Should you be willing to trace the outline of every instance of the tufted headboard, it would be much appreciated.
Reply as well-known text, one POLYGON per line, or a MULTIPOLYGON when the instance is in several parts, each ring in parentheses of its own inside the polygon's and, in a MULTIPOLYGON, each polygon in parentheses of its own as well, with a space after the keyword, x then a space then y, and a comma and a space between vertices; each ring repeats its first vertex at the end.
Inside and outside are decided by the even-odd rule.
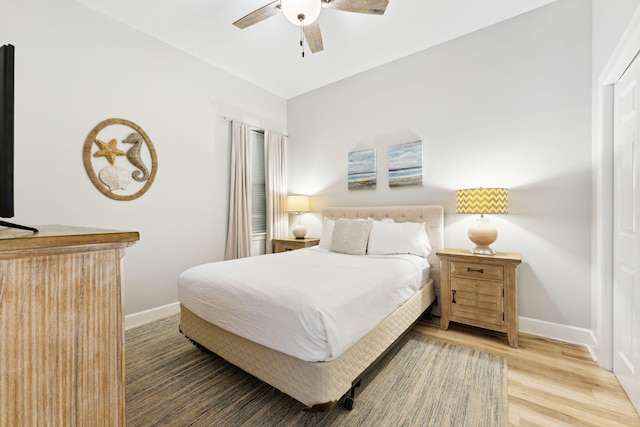
POLYGON ((437 289, 440 289, 440 263, 439 259, 436 255, 436 251, 444 248, 444 210, 442 206, 379 206, 377 207, 332 207, 323 209, 322 213, 324 217, 334 220, 342 218, 353 219, 364 218, 362 219, 371 218, 375 220, 390 218, 397 222, 425 222, 425 226, 432 250, 428 257, 428 261, 430 265, 430 275, 433 279, 437 289))

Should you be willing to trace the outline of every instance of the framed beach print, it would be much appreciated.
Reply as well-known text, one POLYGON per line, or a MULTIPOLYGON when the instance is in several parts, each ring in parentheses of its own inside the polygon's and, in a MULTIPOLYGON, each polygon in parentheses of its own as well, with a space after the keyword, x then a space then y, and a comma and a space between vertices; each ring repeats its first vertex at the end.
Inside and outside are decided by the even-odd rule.
POLYGON ((388 150, 389 160, 389 187, 398 187, 416 185, 422 184, 422 141, 417 141, 406 143, 390 146, 388 150))
POLYGON ((377 184, 376 157, 376 149, 369 149, 365 150, 348 152, 348 190, 365 189, 375 189, 377 184))

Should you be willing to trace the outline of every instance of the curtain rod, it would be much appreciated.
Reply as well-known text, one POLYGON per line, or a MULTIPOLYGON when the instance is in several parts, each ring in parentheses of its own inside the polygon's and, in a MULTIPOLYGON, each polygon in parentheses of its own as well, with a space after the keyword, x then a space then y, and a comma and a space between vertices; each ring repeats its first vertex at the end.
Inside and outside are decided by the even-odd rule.
MULTIPOLYGON (((223 115, 221 115, 220 118, 225 121, 230 122, 231 122, 237 119, 223 115)), ((260 130, 264 131, 267 130, 261 127, 255 126, 254 125, 249 123, 249 125, 255 128, 260 130)), ((284 136, 288 138, 288 134, 281 134, 284 136)), ((277 132, 275 133, 279 133, 281 132, 277 132)), ((276 131, 271 131, 274 132, 276 131)))

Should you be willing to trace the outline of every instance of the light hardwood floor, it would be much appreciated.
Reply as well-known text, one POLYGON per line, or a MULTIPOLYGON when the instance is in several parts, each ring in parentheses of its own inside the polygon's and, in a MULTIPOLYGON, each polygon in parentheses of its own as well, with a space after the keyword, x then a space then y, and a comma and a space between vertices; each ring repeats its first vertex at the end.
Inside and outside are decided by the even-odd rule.
POLYGON ((509 424, 513 426, 640 426, 640 418, 612 372, 601 369, 593 360, 585 347, 565 343, 520 333, 518 337, 520 346, 516 349, 508 346, 506 335, 467 326, 452 323, 447 331, 440 330, 438 318, 431 321, 422 320, 413 327, 413 332, 423 336, 505 357, 508 365, 508 390, 509 424))

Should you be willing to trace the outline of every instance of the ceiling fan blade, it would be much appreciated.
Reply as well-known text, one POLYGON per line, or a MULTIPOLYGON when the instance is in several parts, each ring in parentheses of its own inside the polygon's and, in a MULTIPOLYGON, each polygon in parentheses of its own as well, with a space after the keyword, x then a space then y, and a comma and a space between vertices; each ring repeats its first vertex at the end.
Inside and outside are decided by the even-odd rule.
POLYGON ((358 13, 381 15, 385 13, 388 4, 388 0, 322 0, 322 6, 325 8, 358 13))
POLYGON ((323 44, 321 32, 318 20, 309 25, 303 27, 304 35, 308 45, 312 53, 323 51, 323 44))
POLYGON ((280 0, 276 0, 254 11, 234 22, 233 25, 239 28, 243 29, 253 25, 262 21, 280 12, 280 0))

